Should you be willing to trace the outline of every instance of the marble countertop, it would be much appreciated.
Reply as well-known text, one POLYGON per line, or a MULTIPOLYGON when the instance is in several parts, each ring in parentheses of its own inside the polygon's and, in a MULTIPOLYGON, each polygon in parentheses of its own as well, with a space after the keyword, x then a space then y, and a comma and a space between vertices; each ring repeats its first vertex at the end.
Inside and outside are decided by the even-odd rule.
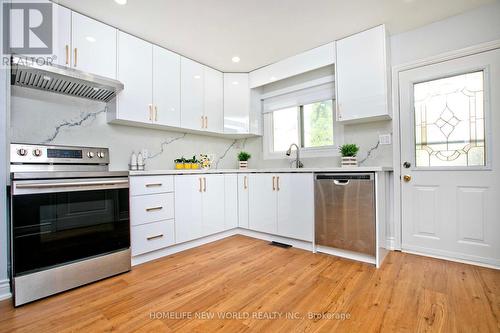
POLYGON ((377 166, 367 166, 365 167, 351 167, 347 168, 335 167, 307 168, 303 168, 299 169, 295 168, 275 168, 253 169, 206 169, 191 170, 187 169, 175 170, 175 169, 136 171, 130 171, 129 176, 140 176, 163 175, 201 174, 213 174, 236 173, 305 173, 328 172, 393 172, 393 167, 377 166))

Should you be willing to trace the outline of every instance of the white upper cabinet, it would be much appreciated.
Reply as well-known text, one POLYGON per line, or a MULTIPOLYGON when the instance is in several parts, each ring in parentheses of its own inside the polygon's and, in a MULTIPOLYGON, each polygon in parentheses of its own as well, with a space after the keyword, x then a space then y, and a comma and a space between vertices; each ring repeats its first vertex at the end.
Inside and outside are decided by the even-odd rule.
POLYGON ((154 45, 153 48, 153 89, 154 123, 167 126, 180 127, 180 60, 180 55, 154 45))
POLYGON ((249 133, 250 127, 250 98, 249 75, 245 73, 224 73, 224 133, 249 133))
POLYGON ((71 64, 71 17, 71 10, 53 3, 53 52, 56 57, 53 64, 69 67, 71 64))
POLYGON ((248 179, 249 201, 249 229, 272 234, 277 234, 277 214, 276 175, 270 174, 250 174, 248 179))
POLYGON ((286 237, 308 241, 312 241, 313 237, 314 211, 314 198, 313 175, 306 173, 295 173, 293 174, 277 174, 278 215, 278 220, 277 224, 278 230, 278 235, 286 237))
POLYGON ((201 130, 205 129, 204 106, 204 67, 203 65, 189 59, 181 57, 181 127, 188 129, 201 130))
POLYGON ((335 41, 301 53, 283 60, 250 72, 250 88, 253 88, 265 85, 275 81, 284 79, 313 70, 326 66, 331 65, 335 63, 335 41))
POLYGON ((388 102, 390 98, 387 52, 387 38, 385 26, 382 25, 337 41, 336 46, 336 79, 337 121, 368 121, 390 118, 390 110, 388 102))
POLYGON ((144 123, 151 123, 153 119, 153 91, 153 66, 152 59, 153 49, 152 44, 133 36, 120 31, 118 35, 118 45, 119 49, 118 64, 118 80, 124 84, 124 90, 118 96, 118 109, 117 111, 119 119, 144 123))
POLYGON ((223 78, 223 73, 205 66, 204 73, 204 112, 205 130, 210 132, 221 133, 223 132, 223 78))
POLYGON ((72 11, 72 67, 87 72, 101 76, 111 78, 116 78, 117 66, 117 29, 72 11))

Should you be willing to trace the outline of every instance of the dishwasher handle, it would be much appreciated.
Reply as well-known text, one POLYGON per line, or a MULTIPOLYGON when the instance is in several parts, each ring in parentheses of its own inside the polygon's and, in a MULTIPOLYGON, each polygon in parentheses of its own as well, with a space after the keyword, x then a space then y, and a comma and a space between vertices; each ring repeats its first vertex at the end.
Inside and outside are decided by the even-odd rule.
POLYGON ((345 174, 341 173, 335 174, 324 174, 318 173, 320 174, 316 174, 315 178, 318 182, 322 180, 333 181, 337 185, 348 185, 350 180, 365 181, 371 181, 375 178, 373 173, 355 173, 345 174))
POLYGON ((351 180, 333 180, 334 184, 338 186, 345 186, 349 185, 350 181, 351 180))

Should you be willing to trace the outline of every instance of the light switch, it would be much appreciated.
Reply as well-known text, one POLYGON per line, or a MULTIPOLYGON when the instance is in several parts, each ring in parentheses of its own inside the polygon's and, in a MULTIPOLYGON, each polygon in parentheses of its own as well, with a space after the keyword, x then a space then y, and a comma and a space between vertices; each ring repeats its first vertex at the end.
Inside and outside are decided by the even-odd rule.
POLYGON ((380 145, 390 145, 392 142, 391 134, 390 133, 388 134, 379 134, 379 141, 380 145))

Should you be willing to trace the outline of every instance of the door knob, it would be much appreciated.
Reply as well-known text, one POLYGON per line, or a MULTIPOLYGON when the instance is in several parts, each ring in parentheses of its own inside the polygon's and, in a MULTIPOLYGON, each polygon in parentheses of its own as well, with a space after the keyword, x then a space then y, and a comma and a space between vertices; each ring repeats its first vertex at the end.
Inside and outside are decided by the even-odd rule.
POLYGON ((403 178, 404 181, 407 182, 411 181, 412 177, 409 175, 404 175, 403 178))
POLYGON ((411 167, 411 163, 406 161, 403 163, 403 167, 408 169, 409 168, 411 167))

